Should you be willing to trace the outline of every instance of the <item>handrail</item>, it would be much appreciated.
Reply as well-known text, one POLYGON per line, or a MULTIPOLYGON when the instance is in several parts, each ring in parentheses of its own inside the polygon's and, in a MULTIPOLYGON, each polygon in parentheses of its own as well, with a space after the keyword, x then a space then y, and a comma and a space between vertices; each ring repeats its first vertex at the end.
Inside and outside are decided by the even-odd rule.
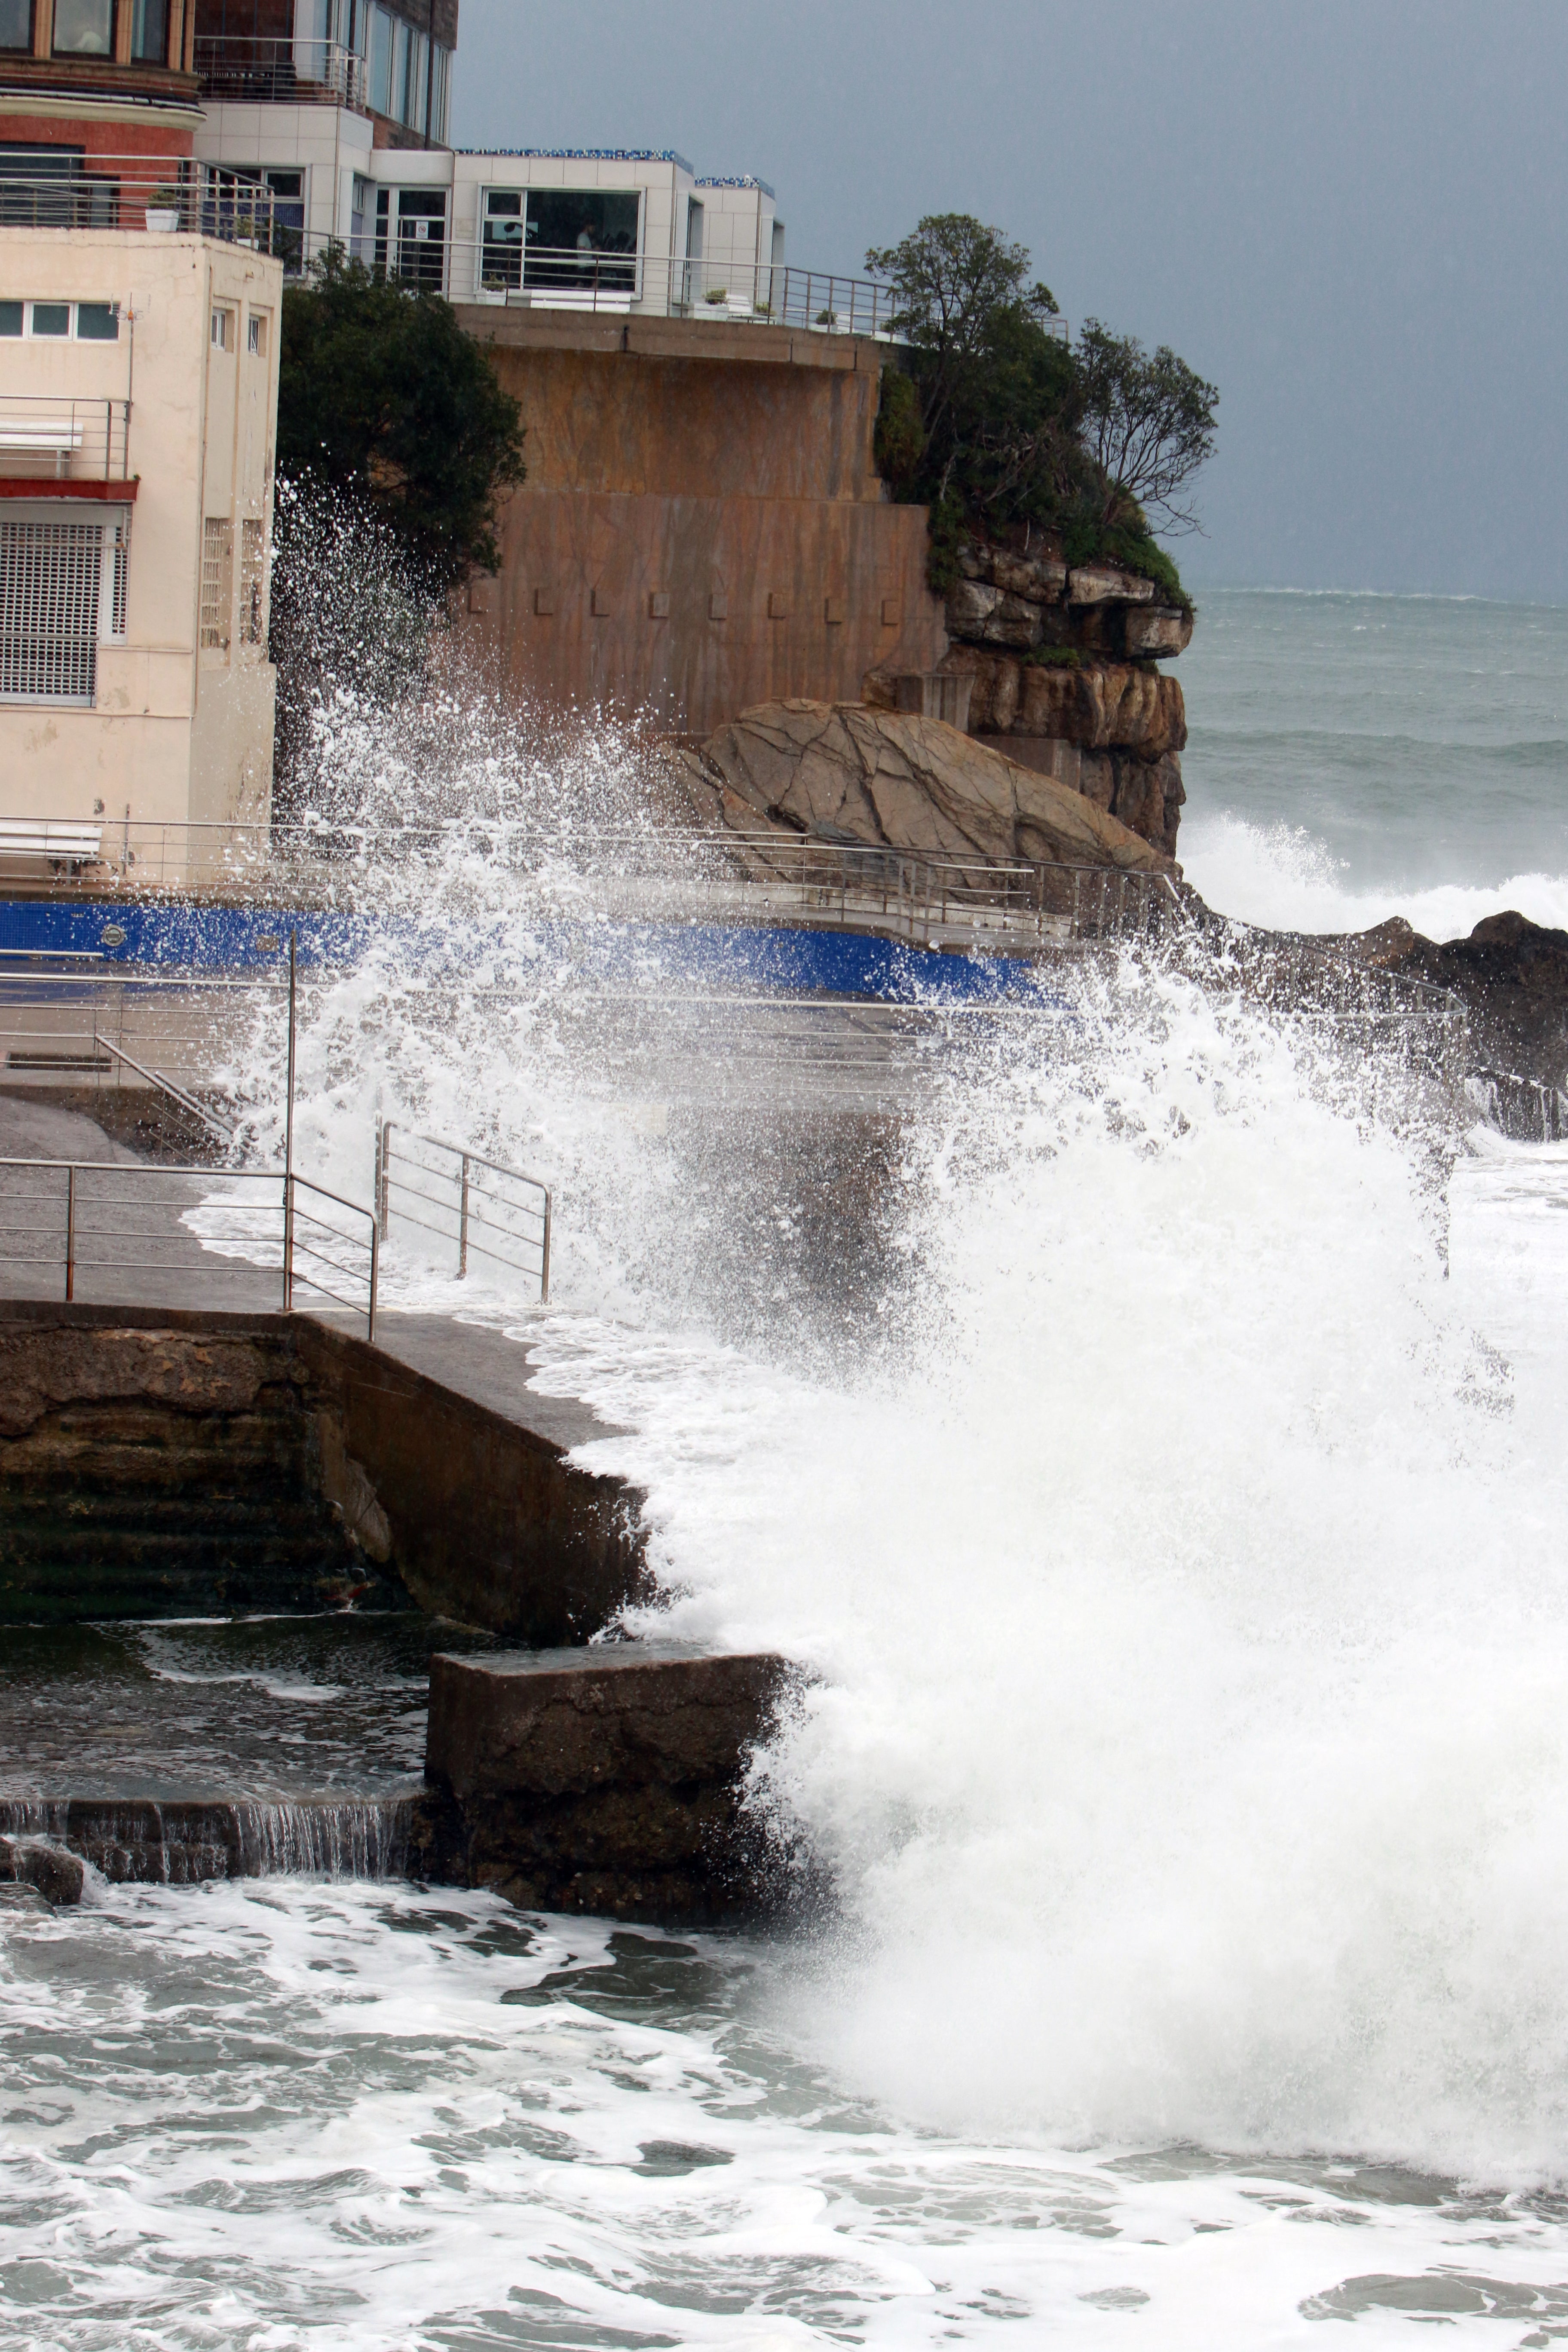
MULTIPOLYGON (((74 1301, 78 1272, 84 1267, 79 1244, 85 1234, 106 1239, 115 1237, 116 1228, 86 1227, 80 1223, 85 1179, 110 1177, 136 1182, 179 1179, 259 1183, 279 1187, 279 1202, 255 1204, 267 1213, 283 1210, 296 1190, 302 1190, 366 1221, 368 1258, 364 1304, 345 1297, 312 1273, 298 1274, 293 1262, 297 1253, 335 1270, 352 1284, 360 1278, 357 1269, 308 1242, 300 1244, 286 1216, 282 1264, 283 1295, 286 1312, 297 1283, 366 1318, 366 1339, 374 1342, 378 1302, 379 1234, 374 1212, 296 1173, 279 1171, 129 1161, 82 1161, 3 1155, 0 1169, 66 1175, 64 1298, 74 1301)), ((150 1257, 142 1250, 131 1257, 93 1260, 85 1271, 189 1274, 190 1266, 150 1257)), ((305 1222, 353 1246, 352 1235, 306 1212, 305 1222)), ((16 1226, 5 1222, 0 1232, 44 1234, 51 1229, 47 1224, 16 1226)), ((37 1265, 38 1257, 0 1251, 0 1263, 37 1265)), ((119 1194, 99 1203, 110 1208, 132 1206, 132 1195, 119 1194)), ((202 1269, 212 1275, 237 1274, 241 1269, 220 1263, 202 1269)))
POLYGON ((386 1240, 395 1189, 458 1219, 457 1233, 398 1209, 398 1214, 406 1222, 458 1245, 458 1278, 467 1278, 470 1248, 498 1263, 529 1274, 537 1270, 524 1260, 471 1239, 474 1228, 502 1234, 525 1248, 539 1248, 540 1304, 548 1305, 553 1213, 552 1188, 529 1172, 492 1160, 468 1148, 384 1119, 376 1129, 374 1191, 377 1221, 382 1240, 386 1240), (535 1190, 543 1198, 542 1210, 480 1190, 472 1178, 474 1169, 482 1169, 535 1190), (460 1172, 453 1179, 407 1155, 395 1153, 392 1139, 396 1132, 459 1160, 460 1172), (479 1213, 474 1205, 475 1195, 490 1206, 540 1221, 542 1229, 538 1244, 479 1213), (459 1194, 456 1206, 391 1175, 394 1159, 438 1182, 456 1183, 459 1194))
POLYGON ((95 1026, 93 1035, 94 1048, 100 1046, 205 1125, 216 1140, 226 1145, 232 1142, 235 1129, 211 1113, 193 1096, 164 1075, 144 1066, 99 1032, 95 1026))

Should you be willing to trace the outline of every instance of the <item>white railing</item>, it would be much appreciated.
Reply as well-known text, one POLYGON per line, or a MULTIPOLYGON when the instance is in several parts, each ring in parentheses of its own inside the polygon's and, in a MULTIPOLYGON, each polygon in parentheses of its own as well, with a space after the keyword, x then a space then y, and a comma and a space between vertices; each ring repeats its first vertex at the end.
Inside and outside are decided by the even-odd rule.
MULTIPOLYGON (((704 834, 669 829, 563 836, 510 820, 466 818, 442 824, 372 826, 321 822, 275 825, 124 820, 100 824, 100 859, 81 861, 78 821, 58 821, 72 841, 71 862, 48 856, 60 894, 100 887, 110 873, 142 890, 320 889, 386 869, 478 857, 518 876, 553 908, 565 913, 591 894, 595 909, 627 919, 788 922, 888 933, 910 945, 952 944, 956 939, 1019 949, 1141 932, 1180 914, 1180 903, 1165 873, 1042 861, 931 856, 890 847, 830 843, 783 832, 704 834)), ((8 856, 0 834, 0 874, 8 856)))
POLYGON ((64 1300, 72 1303, 84 1285, 103 1303, 152 1303, 174 1287, 163 1276, 256 1283, 258 1264, 276 1261, 285 1310, 305 1295, 365 1318, 367 1339, 374 1337, 379 1244, 377 1223, 371 1212, 292 1172, 126 1162, 87 1162, 0 1158, 0 1265, 60 1277, 64 1300), (197 1208, 220 1217, 227 1230, 221 1236, 241 1254, 231 1257, 205 1249, 186 1221, 197 1208), (181 1252, 177 1245, 187 1232, 192 1246, 181 1252), (211 1199, 215 1184, 225 1188, 218 1202, 211 1199))
POLYGON ((468 1147, 453 1144, 384 1120, 377 1129, 374 1192, 381 1240, 386 1243, 393 1215, 455 1249, 457 1275, 468 1276, 470 1254, 523 1274, 538 1285, 540 1304, 549 1301, 552 1200, 549 1186, 524 1171, 492 1160, 468 1147))
POLYGON ((123 152, 95 152, 87 158, 47 146, 10 150, 0 160, 0 226, 73 229, 132 229, 201 234, 277 254, 296 269, 301 263, 303 213, 299 203, 278 202, 258 172, 221 168, 182 158, 123 152))
MULTIPOLYGON (((0 476, 47 479, 52 481, 126 479, 129 475, 129 400, 69 395, 0 394, 0 476)), ((11 827, 9 821, 0 827, 0 852, 11 827)))

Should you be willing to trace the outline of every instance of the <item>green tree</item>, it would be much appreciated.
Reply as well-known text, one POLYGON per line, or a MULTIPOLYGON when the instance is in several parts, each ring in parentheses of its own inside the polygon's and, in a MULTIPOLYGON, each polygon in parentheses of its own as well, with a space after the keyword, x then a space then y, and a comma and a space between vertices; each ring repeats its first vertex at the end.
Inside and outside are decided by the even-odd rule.
POLYGON ((314 263, 305 282, 284 292, 277 465, 281 478, 323 484, 392 531, 422 588, 440 596, 477 570, 497 569, 496 515, 500 496, 524 479, 523 430, 518 404, 500 385, 489 355, 462 328, 452 307, 434 292, 385 280, 334 247, 314 263))
POLYGON ((1082 471, 1076 436, 1077 392, 1071 356, 1060 333, 1050 327, 1058 308, 1047 286, 1029 282, 1029 252, 968 215, 929 215, 897 246, 868 252, 867 269, 891 283, 899 300, 894 324, 904 341, 903 362, 918 404, 918 436, 908 395, 885 385, 879 449, 893 465, 888 478, 899 495, 926 499, 937 509, 956 505, 982 523, 1055 513, 1082 471))
POLYGON ((1116 336, 1093 318, 1086 320, 1078 340, 1077 362, 1082 398, 1081 437, 1107 487, 1106 523, 1118 520, 1117 498, 1133 501, 1154 528, 1171 535, 1199 528, 1187 494, 1194 478, 1213 452, 1219 393, 1166 345, 1149 354, 1137 338, 1116 336))
POLYGON ((1163 345, 1151 356, 1133 338, 1118 338, 1091 320, 1075 349, 1067 339, 1051 289, 1032 278, 1028 249, 968 215, 929 215, 898 245, 868 252, 867 269, 894 287, 901 353, 884 375, 876 445, 878 464, 895 496, 931 507, 933 586, 949 584, 963 533, 1037 524, 1057 532, 1073 563, 1105 554, 1158 579, 1166 593, 1183 595, 1174 567, 1150 529, 1191 529, 1195 521, 1185 491, 1214 446, 1216 392, 1163 345))

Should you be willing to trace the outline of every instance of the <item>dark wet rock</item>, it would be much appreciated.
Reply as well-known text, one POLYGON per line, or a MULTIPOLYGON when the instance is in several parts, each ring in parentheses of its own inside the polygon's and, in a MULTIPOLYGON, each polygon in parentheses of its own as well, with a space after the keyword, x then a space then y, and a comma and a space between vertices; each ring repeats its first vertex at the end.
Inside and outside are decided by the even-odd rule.
POLYGON ((1398 917, 1342 943, 1362 963, 1452 990, 1463 1003, 1469 1021, 1472 1063, 1498 1076, 1554 1090, 1568 1089, 1568 931, 1539 927, 1513 909, 1483 919, 1468 938, 1440 944, 1426 939, 1398 917))
POLYGON ((80 1903, 85 1875, 83 1861, 66 1848, 44 1840, 0 1836, 0 1885, 31 1888, 51 1907, 70 1906, 80 1903))

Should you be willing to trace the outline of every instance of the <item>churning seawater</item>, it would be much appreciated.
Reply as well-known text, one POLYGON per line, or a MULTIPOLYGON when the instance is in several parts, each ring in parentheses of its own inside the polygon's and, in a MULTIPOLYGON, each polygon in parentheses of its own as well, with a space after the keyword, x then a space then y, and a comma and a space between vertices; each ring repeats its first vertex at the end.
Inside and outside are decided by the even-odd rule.
MULTIPOLYGON (((302 1051, 301 1151, 315 1172, 362 1192, 376 1109, 481 1137, 558 1185, 558 1307, 544 1317, 403 1256, 394 1290, 526 1333, 546 1383, 592 1399, 622 1430, 590 1458, 644 1485, 669 1633, 795 1655, 814 1679, 759 1769, 756 1795, 832 1874, 837 1909, 795 1938, 677 1937, 517 1915, 482 1895, 284 1879, 188 1890, 99 1888, 81 1914, 0 1921, 0 2341, 278 2351, 1033 2342, 1226 2352, 1330 2340, 1386 2347, 1435 2322, 1473 2345, 1543 2346, 1568 2335, 1568 1602, 1564 1562, 1568 1149, 1508 1144, 1364 1052, 1152 966, 1083 980, 1064 1011, 925 1034, 893 1109, 837 1118, 832 1218, 810 1066, 781 1057, 748 1086, 658 1025, 668 975, 643 975, 644 1027, 605 1013, 500 878, 465 869, 408 913, 436 945, 458 908, 500 942, 472 988, 435 985, 405 947, 314 997, 302 1051)), ((1400 797, 1366 747, 1368 695, 1424 701, 1426 606, 1379 684, 1321 651, 1309 755, 1278 746, 1250 804, 1235 728, 1251 622, 1262 674, 1284 674, 1321 600, 1211 599, 1231 667, 1211 722, 1192 666, 1191 869, 1207 892, 1205 783, 1264 880, 1414 915, 1413 890, 1474 887, 1479 916, 1516 873, 1568 871, 1555 779, 1539 777, 1540 844, 1434 866, 1414 820, 1407 863, 1355 863, 1355 807, 1400 797), (1349 871, 1289 866, 1268 827, 1308 821, 1279 773, 1318 782, 1311 840, 1349 871)), ((1459 808, 1465 696, 1436 722, 1429 800, 1459 808)), ((1503 641, 1494 608, 1443 608, 1473 677, 1503 641)), ((258 1053, 257 1132, 277 1113, 258 1053)))
POLYGON ((1430 597, 1218 591, 1205 594, 1193 645, 1180 665, 1191 722, 1181 855, 1189 877, 1220 911, 1273 927, 1335 932, 1361 929, 1399 913, 1437 940, 1465 935, 1484 914, 1512 907, 1542 925, 1568 927, 1568 609, 1430 597))

